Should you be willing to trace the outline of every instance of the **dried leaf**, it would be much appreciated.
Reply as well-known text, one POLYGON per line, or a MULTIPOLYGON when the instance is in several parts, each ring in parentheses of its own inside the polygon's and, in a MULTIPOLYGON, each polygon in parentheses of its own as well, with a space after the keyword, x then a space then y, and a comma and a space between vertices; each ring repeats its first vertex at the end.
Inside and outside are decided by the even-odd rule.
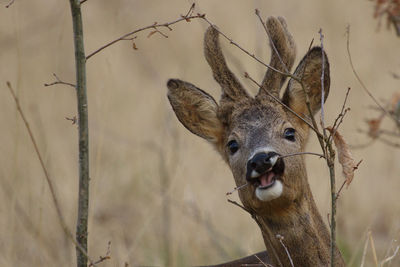
POLYGON ((138 50, 137 46, 136 46, 135 42, 132 42, 132 47, 134 50, 138 50))
POLYGON ((399 104, 400 106, 400 92, 396 92, 398 93, 394 93, 391 98, 390 102, 391 110, 394 113, 397 108, 399 104))
POLYGON ((378 117, 380 118, 366 120, 367 123, 369 128, 368 132, 368 136, 369 136, 374 139, 378 137, 379 135, 379 133, 381 122, 383 118, 383 116, 378 117))
POLYGON ((353 159, 348 145, 345 141, 342 135, 336 130, 335 134, 333 128, 331 127, 327 127, 327 130, 332 134, 334 134, 333 137, 334 143, 337 149, 339 162, 342 166, 342 171, 345 178, 347 187, 349 186, 352 181, 354 176, 354 171, 358 168, 358 164, 355 163, 353 159))

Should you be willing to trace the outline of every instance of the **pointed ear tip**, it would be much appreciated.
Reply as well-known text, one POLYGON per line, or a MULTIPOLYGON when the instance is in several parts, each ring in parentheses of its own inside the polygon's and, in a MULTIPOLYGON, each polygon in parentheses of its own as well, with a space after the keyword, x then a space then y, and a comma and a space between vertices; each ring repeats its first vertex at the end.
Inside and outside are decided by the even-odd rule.
POLYGON ((317 53, 321 53, 321 51, 323 51, 326 58, 327 54, 325 49, 324 48, 323 50, 321 46, 315 46, 313 47, 312 47, 308 53, 310 54, 317 53))
POLYGON ((218 30, 217 30, 215 25, 211 25, 213 26, 209 26, 206 31, 205 35, 208 36, 215 36, 219 34, 218 30))
POLYGON ((167 83, 168 90, 169 89, 176 89, 179 87, 179 83, 178 81, 180 80, 174 79, 169 79, 167 83))
POLYGON ((266 20, 267 27, 268 26, 270 27, 275 25, 279 23, 281 22, 278 20, 279 19, 273 16, 268 16, 266 20))

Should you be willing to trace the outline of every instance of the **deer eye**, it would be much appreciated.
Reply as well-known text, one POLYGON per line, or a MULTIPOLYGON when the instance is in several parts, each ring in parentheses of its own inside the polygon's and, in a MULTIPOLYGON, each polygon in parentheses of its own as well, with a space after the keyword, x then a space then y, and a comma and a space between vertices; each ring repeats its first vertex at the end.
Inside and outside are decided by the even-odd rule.
POLYGON ((295 129, 291 128, 286 128, 284 132, 284 138, 290 141, 294 142, 295 140, 295 131, 296 133, 295 129))
POLYGON ((227 143, 227 147, 229 148, 231 154, 233 154, 238 151, 239 147, 239 145, 236 140, 232 140, 227 143))

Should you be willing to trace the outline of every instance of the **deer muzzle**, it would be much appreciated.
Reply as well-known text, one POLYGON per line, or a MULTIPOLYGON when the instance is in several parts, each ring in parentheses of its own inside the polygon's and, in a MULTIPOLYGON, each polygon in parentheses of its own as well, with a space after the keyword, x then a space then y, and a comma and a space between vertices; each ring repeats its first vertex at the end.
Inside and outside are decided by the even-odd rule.
POLYGON ((267 201, 279 197, 282 192, 283 186, 281 180, 285 165, 284 166, 284 161, 280 158, 278 153, 274 152, 263 152, 255 154, 247 163, 246 179, 249 183, 255 186, 256 190, 256 195, 260 200, 267 201))

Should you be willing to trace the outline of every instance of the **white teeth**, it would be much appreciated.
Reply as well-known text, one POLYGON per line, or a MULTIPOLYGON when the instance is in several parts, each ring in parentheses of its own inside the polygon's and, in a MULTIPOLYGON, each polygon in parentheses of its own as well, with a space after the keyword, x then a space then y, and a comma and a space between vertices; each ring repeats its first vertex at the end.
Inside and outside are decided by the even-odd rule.
POLYGON ((257 171, 253 170, 251 173, 251 178, 256 178, 260 176, 260 175, 257 171))

